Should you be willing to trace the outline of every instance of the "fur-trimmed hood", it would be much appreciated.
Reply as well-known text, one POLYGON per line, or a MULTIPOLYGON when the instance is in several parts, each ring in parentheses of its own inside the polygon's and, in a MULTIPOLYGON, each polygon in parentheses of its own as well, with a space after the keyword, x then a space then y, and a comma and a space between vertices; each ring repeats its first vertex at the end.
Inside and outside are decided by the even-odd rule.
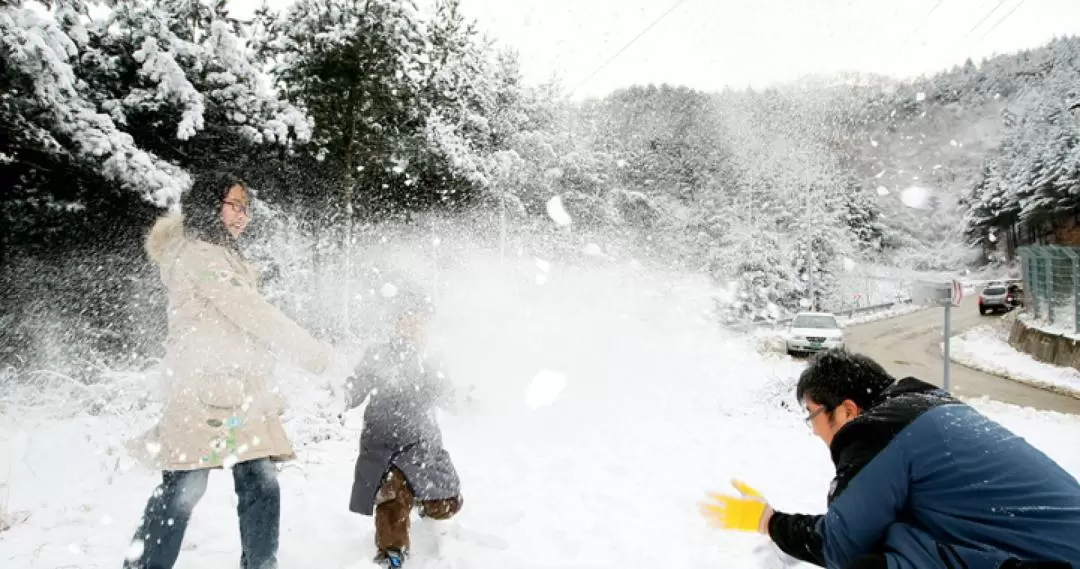
POLYGON ((169 250, 173 248, 181 242, 184 236, 183 219, 182 214, 169 214, 158 219, 153 226, 145 242, 145 249, 150 259, 156 263, 161 263, 169 250))

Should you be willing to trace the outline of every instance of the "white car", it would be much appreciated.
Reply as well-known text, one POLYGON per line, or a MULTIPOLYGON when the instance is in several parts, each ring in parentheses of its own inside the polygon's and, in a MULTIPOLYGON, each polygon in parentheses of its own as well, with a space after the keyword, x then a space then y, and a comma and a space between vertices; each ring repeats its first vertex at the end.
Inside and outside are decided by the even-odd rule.
POLYGON ((812 353, 833 348, 840 348, 844 346, 844 334, 841 326, 833 314, 820 312, 802 312, 797 314, 790 324, 787 332, 786 343, 786 350, 791 355, 812 353))

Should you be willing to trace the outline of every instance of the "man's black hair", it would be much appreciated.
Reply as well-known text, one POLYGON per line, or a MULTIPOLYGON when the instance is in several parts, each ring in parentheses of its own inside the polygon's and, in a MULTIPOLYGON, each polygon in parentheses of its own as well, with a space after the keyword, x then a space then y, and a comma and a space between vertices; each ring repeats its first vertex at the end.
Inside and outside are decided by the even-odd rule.
POLYGON ((181 199, 181 211, 184 217, 184 229, 191 236, 218 245, 235 247, 235 241, 228 232, 221 217, 222 204, 232 187, 240 186, 248 193, 249 199, 253 198, 246 182, 237 175, 226 172, 207 172, 199 175, 194 179, 191 189, 184 193, 181 199))
POLYGON ((796 396, 799 401, 804 403, 809 400, 831 410, 839 406, 846 400, 851 400, 861 409, 867 409, 873 406, 884 390, 894 383, 895 379, 882 366, 872 359, 864 355, 851 353, 840 347, 822 352, 815 356, 800 376, 796 390, 796 396))

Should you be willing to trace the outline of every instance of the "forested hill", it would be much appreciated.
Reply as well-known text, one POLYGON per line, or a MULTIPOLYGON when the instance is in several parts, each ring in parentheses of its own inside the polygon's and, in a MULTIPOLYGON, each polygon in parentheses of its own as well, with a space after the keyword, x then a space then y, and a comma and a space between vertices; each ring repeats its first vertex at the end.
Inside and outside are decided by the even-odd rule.
MULTIPOLYGON (((195 171, 236 170, 257 188, 263 204, 253 235, 271 235, 286 220, 317 243, 340 244, 344 225, 370 229, 389 218, 436 210, 451 216, 504 210, 513 229, 538 232, 576 247, 588 239, 616 252, 708 274, 739 291, 729 317, 752 317, 795 310, 813 293, 822 308, 838 305, 838 281, 853 262, 869 261, 952 271, 977 258, 964 243, 964 219, 972 221, 968 239, 1070 207, 1077 173, 1075 96, 1077 41, 1073 38, 907 83, 860 76, 825 77, 762 91, 707 93, 672 86, 639 86, 576 104, 558 84, 526 85, 513 50, 490 42, 453 0, 440 0, 422 14, 395 0, 299 0, 282 12, 261 11, 250 21, 239 21, 217 0, 156 0, 39 2, 15 0, 0 5, 0 174, 6 185, 0 196, 0 254, 4 361, 31 347, 42 325, 69 345, 85 346, 89 336, 107 351, 137 352, 130 339, 153 346, 157 292, 139 243, 154 217, 177 200, 195 171), (554 231, 545 204, 560 195, 573 220, 571 231, 554 231), (901 205, 900 195, 913 184, 930 190, 919 210, 901 205), (962 196, 974 206, 968 213, 957 205, 962 196)), ((312 254, 305 271, 317 272, 333 256, 312 254)), ((477 224, 474 233, 498 236, 498 228, 477 224)))

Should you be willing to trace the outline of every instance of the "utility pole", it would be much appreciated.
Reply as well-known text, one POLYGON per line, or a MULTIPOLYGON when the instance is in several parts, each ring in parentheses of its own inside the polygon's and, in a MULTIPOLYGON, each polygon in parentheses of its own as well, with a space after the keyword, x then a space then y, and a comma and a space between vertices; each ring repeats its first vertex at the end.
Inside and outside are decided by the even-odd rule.
POLYGON ((437 306, 440 284, 439 258, 438 249, 441 239, 438 233, 435 216, 432 216, 430 221, 431 231, 432 255, 432 286, 430 295, 432 304, 437 306))

